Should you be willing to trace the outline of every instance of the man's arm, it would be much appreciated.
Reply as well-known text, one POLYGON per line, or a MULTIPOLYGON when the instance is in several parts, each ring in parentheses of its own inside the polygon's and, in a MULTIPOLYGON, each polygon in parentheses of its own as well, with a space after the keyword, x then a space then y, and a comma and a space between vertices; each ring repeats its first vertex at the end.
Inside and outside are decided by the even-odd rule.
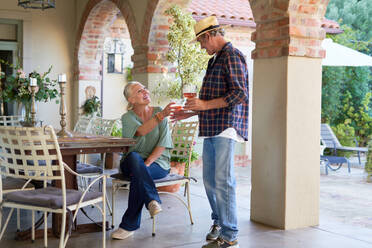
POLYGON ((200 111, 212 109, 223 108, 228 106, 227 102, 224 99, 224 97, 219 97, 221 98, 217 98, 210 100, 202 100, 198 98, 192 98, 188 99, 185 105, 185 110, 189 110, 200 111))

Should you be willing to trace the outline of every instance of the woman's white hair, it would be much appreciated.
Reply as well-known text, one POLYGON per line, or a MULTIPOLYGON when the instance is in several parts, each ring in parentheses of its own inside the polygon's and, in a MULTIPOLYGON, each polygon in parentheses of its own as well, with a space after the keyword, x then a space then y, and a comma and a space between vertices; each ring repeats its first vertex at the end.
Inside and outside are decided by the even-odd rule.
POLYGON ((132 82, 128 82, 124 89, 123 94, 128 103, 127 108, 127 110, 129 110, 133 109, 133 104, 128 101, 128 99, 132 94, 132 86, 135 85, 141 85, 143 86, 140 82, 136 81, 130 81, 132 82))

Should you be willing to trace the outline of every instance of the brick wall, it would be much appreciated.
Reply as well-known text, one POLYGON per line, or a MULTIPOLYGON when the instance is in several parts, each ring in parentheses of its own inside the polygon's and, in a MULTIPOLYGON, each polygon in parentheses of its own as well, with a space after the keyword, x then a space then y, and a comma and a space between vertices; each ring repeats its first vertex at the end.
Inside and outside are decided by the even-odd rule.
POLYGON ((321 20, 324 16, 329 0, 278 0, 274 1, 266 0, 261 1, 250 1, 257 28, 253 34, 252 39, 256 44, 256 48, 252 54, 253 59, 286 56, 295 56, 316 57, 321 58, 325 57, 325 52, 321 47, 321 42, 325 35, 325 30, 321 28, 321 20))

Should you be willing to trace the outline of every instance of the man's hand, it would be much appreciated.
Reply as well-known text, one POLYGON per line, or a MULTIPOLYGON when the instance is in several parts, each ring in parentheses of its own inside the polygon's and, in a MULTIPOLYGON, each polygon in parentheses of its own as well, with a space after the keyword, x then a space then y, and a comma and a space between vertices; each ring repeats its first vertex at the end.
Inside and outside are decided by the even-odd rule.
POLYGON ((185 111, 184 109, 178 110, 179 109, 175 109, 170 116, 171 121, 173 122, 181 120, 186 119, 197 114, 196 112, 185 111))
POLYGON ((185 110, 189 110, 198 111, 208 110, 208 106, 207 101, 199 99, 200 98, 188 98, 184 107, 185 110))

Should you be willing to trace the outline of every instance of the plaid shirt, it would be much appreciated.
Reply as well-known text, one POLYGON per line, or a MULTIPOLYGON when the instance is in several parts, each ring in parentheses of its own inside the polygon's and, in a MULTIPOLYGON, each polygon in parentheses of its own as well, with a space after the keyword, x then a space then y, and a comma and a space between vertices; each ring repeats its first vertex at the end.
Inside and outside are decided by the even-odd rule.
POLYGON ((203 100, 209 100, 222 97, 227 102, 228 106, 223 108, 206 110, 199 112, 199 136, 205 136, 209 137, 218 135, 227 128, 233 127, 237 132, 241 136, 246 140, 248 139, 248 126, 249 104, 248 79, 248 71, 245 59, 242 53, 228 42, 216 55, 209 60, 207 69, 199 95, 199 98, 203 100))

